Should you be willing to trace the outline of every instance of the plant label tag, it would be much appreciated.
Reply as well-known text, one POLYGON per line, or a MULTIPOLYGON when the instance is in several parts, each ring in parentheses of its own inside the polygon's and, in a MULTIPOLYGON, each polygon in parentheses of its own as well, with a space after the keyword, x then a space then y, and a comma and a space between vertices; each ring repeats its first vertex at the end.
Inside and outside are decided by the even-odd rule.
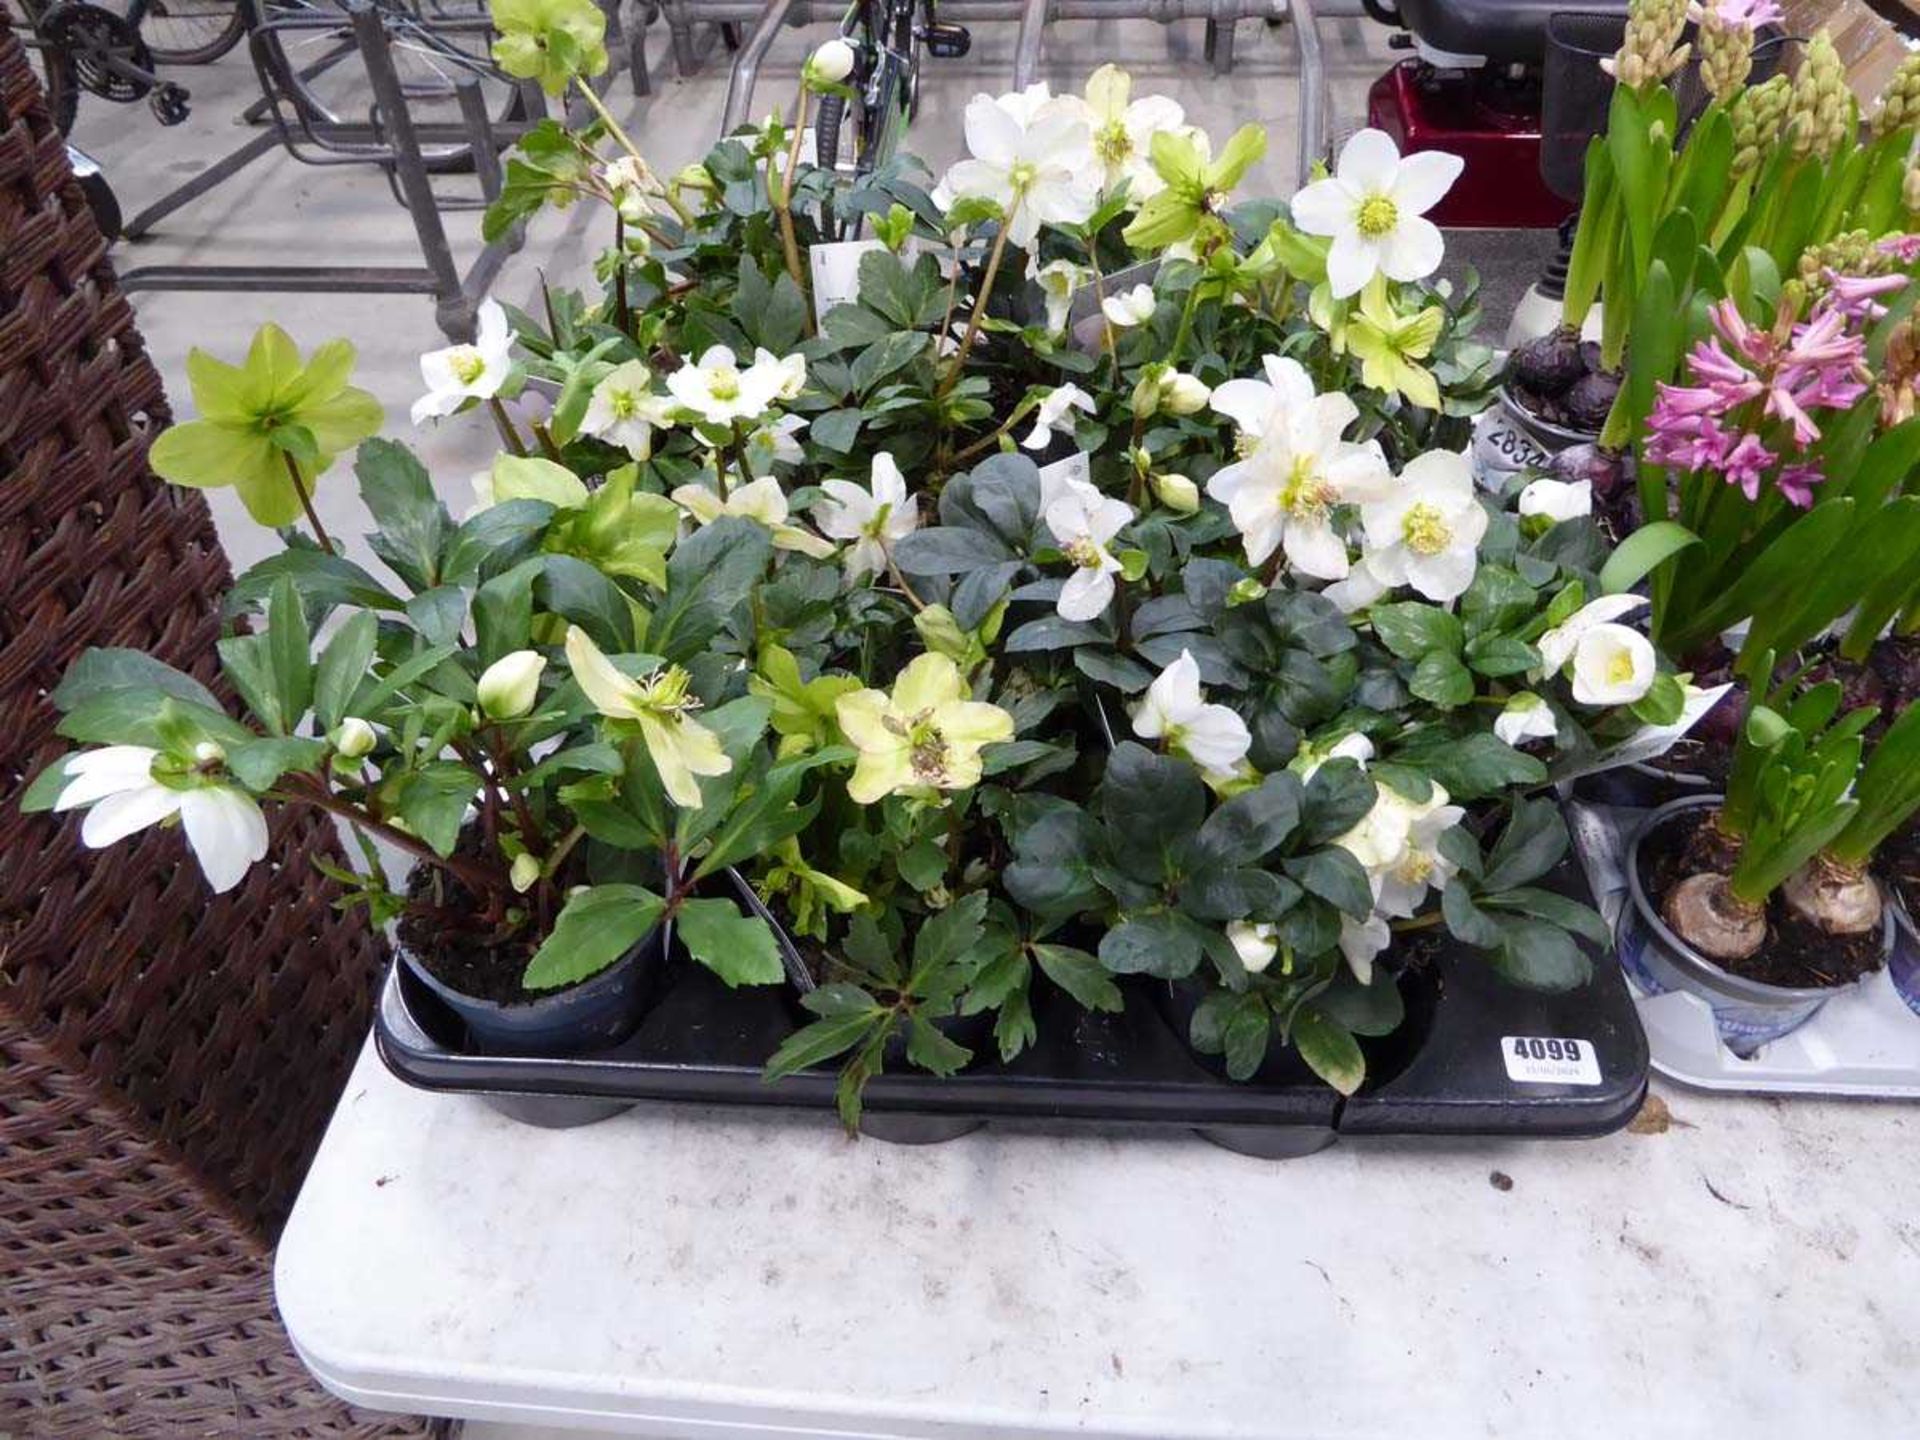
POLYGON ((1667 726, 1643 726, 1612 747, 1549 768, 1551 777, 1556 783, 1630 764, 1641 763, 1663 756, 1700 721, 1732 688, 1729 683, 1706 689, 1689 689, 1679 718, 1667 726))
POLYGON ((1038 473, 1044 488, 1053 483, 1069 484, 1075 481, 1091 485, 1090 459, 1084 452, 1076 452, 1039 468, 1038 473))
POLYGON ((1602 1082, 1597 1053, 1591 1042, 1575 1039, 1536 1037, 1504 1037, 1499 1041, 1508 1079, 1516 1084, 1547 1084, 1597 1086, 1602 1082))
POLYGON ((865 254, 885 249, 877 238, 850 241, 816 244, 809 248, 809 265, 816 323, 823 321, 825 314, 837 305, 854 302, 858 297, 860 260, 865 254))
POLYGON ((1475 422, 1470 449, 1471 465, 1476 479, 1483 488, 1496 493, 1504 491, 1511 477, 1524 471, 1544 469, 1552 457, 1496 407, 1483 413, 1475 422))

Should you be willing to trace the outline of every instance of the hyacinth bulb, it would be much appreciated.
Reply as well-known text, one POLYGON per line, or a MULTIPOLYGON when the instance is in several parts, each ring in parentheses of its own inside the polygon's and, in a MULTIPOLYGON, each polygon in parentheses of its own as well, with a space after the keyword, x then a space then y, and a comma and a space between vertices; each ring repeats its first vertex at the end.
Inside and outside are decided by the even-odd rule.
POLYGON ((1570 446, 1554 454, 1549 460, 1546 467, 1551 477, 1564 483, 1586 482, 1591 485, 1593 494, 1602 499, 1612 496, 1626 486, 1629 478, 1626 458, 1620 453, 1592 443, 1583 443, 1570 446))
POLYGON ((1510 373, 1521 384, 1530 389, 1556 395, 1574 386, 1588 372, 1581 355, 1581 343, 1576 332, 1567 327, 1560 328, 1525 342, 1513 350, 1510 363, 1510 373))
POLYGON ((1579 378, 1568 391, 1564 403, 1570 422, 1580 430, 1598 431, 1604 426, 1620 389, 1619 376, 1605 373, 1591 373, 1579 378))

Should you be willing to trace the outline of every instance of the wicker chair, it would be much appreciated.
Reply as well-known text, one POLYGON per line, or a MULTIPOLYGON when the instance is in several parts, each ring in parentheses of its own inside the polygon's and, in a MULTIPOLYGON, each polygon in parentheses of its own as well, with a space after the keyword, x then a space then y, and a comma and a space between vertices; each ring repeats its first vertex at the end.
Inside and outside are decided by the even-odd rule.
POLYGON ((20 788, 61 750, 46 696, 76 653, 91 645, 139 646, 213 681, 219 597, 230 577, 203 500, 155 481, 144 464, 148 440, 169 418, 163 393, 18 41, 0 10, 0 586, 0 1191, 0 1434, 14 1437, 419 1436, 440 1433, 442 1423, 357 1414, 320 1389, 294 1357, 272 1306, 270 1248, 365 1034, 385 947, 360 921, 339 914, 311 860, 337 844, 324 820, 279 816, 273 854, 237 891, 213 898, 175 833, 152 833, 97 856, 80 850, 76 825, 18 813, 20 788))

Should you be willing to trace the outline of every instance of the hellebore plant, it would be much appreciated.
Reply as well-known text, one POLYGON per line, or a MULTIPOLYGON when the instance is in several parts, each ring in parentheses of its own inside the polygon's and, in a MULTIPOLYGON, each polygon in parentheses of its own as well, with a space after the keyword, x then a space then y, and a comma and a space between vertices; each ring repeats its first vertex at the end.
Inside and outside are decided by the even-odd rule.
MULTIPOLYGON (((583 130, 543 124, 512 155, 489 232, 584 198, 609 207, 612 237, 591 296, 556 290, 424 367, 423 423, 485 406, 506 450, 477 485, 481 507, 456 524, 403 448, 370 440, 357 466, 389 581, 301 541, 240 579, 222 657, 253 723, 224 717, 197 691, 101 660, 61 694, 75 741, 116 748, 36 786, 36 803, 111 806, 94 833, 177 812, 221 878, 259 847, 249 803, 298 800, 327 808, 421 860, 406 896, 388 893, 377 867, 342 881, 415 946, 511 949, 530 991, 598 974, 668 919, 688 952, 731 984, 792 982, 810 1016, 770 1057, 769 1076, 837 1062, 841 1116, 857 1124, 865 1083, 889 1065, 952 1073, 987 1051, 1012 1061, 1060 1006, 1114 1012, 1157 983, 1192 1015, 1186 1039, 1245 1079, 1282 1043, 1346 1094, 1366 1081, 1360 1039, 1401 1023, 1396 973, 1414 947, 1444 935, 1520 985, 1578 986, 1606 927, 1546 884, 1569 844, 1547 784, 1643 726, 1671 724, 1686 692, 1599 581, 1607 547, 1577 496, 1479 492, 1461 447, 1494 382, 1470 300, 1429 281, 1441 258, 1427 211, 1459 168, 1363 134, 1294 209, 1232 197, 1266 142, 1250 125, 1220 147, 1109 66, 1077 97, 1037 87, 968 106, 968 155, 939 185, 909 156, 853 182, 800 159, 795 128, 750 127, 663 182, 592 94, 598 33, 572 0, 545 0, 501 16, 501 63, 596 110, 583 130), (864 227, 854 285, 822 296, 800 251, 864 227), (719 888, 729 868, 755 889, 793 946, 719 888)), ((809 94, 843 81, 839 56, 822 51, 802 77, 809 94)))

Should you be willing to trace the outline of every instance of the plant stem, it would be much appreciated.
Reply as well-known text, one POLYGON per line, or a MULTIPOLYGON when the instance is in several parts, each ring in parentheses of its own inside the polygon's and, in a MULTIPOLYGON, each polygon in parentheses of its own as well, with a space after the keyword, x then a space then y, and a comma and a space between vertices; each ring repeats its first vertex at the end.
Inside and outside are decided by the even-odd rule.
POLYGON ((970 313, 968 324, 960 346, 936 392, 935 400, 943 399, 958 381, 975 340, 1001 264, 1008 238, 1008 228, 1003 224, 996 234, 981 285, 970 313))
POLYGON ((1167 360, 1168 365, 1177 365, 1190 334, 1195 311, 1199 286, 1197 284, 1189 290, 1186 302, 1182 310, 1180 321, 1167 360))
MULTIPOLYGON (((804 298, 808 295, 807 277, 800 257, 791 209, 793 179, 799 162, 799 155, 807 113, 809 93, 804 84, 798 96, 795 120, 777 195, 774 200, 786 265, 790 276, 804 298)), ((802 309, 806 335, 814 334, 810 305, 802 309)))
POLYGON ((890 546, 882 542, 887 564, 889 575, 917 611, 927 609, 926 604, 917 594, 906 580, 896 563, 890 546))
POLYGON ((526 449, 501 399, 497 395, 489 398, 488 405, 503 443, 511 454, 521 457, 526 455, 526 449))
POLYGON ((994 444, 1032 411, 1033 405, 1023 401, 1000 426, 986 436, 964 448, 950 457, 942 468, 948 469, 961 463, 994 444))
POLYGON ((281 452, 292 484, 308 522, 322 549, 329 553, 338 553, 312 504, 310 494, 300 474, 297 462, 291 454, 281 452))
POLYGON ((307 803, 342 818, 387 841, 415 858, 444 870, 460 880, 479 898, 510 889, 505 874, 488 865, 456 856, 443 856, 419 838, 376 817, 363 808, 339 798, 321 784, 306 777, 292 777, 286 797, 307 803))
POLYGON ((631 314, 628 296, 628 283, 625 244, 625 221, 616 213, 615 219, 616 257, 616 326, 624 333, 629 333, 631 314))
POLYGON ((563 463, 561 452, 553 440, 546 426, 536 420, 531 426, 535 438, 546 458, 556 463, 563 463))

